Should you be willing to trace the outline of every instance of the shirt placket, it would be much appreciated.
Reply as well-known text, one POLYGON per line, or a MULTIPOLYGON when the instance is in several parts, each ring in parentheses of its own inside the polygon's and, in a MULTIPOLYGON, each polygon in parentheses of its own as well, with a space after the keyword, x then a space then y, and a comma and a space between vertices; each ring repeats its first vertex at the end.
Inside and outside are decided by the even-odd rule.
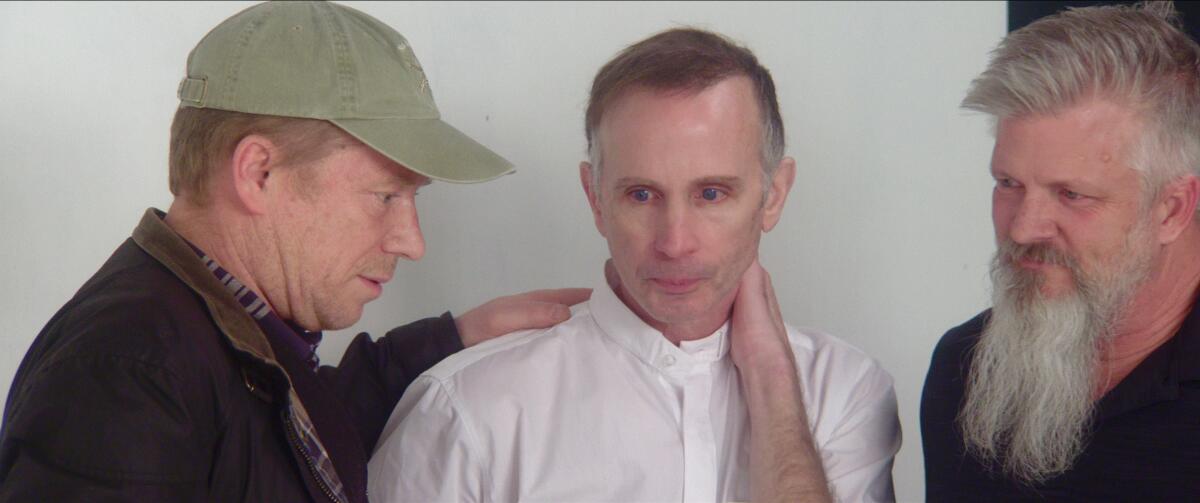
POLYGON ((717 478, 716 449, 710 407, 712 392, 712 378, 711 365, 706 363, 692 365, 683 376, 682 403, 682 419, 684 462, 684 489, 683 500, 687 502, 716 502, 717 478))

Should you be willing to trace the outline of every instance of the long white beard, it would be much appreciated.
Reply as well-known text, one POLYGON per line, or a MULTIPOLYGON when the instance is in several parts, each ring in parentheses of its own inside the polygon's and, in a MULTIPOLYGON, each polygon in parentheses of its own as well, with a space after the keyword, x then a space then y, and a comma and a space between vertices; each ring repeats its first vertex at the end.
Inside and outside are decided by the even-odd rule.
POLYGON ((1140 225, 1130 234, 1116 264, 1105 264, 1092 274, 1085 274, 1073 259, 1045 246, 1024 247, 1002 242, 992 263, 993 307, 990 319, 973 351, 964 404, 957 417, 967 451, 988 465, 1027 485, 1038 484, 1069 469, 1084 447, 1094 409, 1093 391, 1097 388, 1097 370, 1102 348, 1136 289, 1148 275, 1154 249, 1144 240, 1149 227, 1140 225), (1039 291, 1040 275, 1014 266, 1014 257, 1029 256, 1070 268, 1076 290, 1049 300, 1039 291))

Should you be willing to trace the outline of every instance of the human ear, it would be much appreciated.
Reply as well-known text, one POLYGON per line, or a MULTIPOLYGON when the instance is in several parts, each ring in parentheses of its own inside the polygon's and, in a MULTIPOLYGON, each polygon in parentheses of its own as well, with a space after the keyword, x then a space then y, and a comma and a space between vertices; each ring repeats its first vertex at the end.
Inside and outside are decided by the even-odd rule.
POLYGON ((795 162, 793 158, 785 157, 780 162, 767 188, 768 192, 763 211, 762 228, 763 232, 769 232, 778 222, 781 217, 784 204, 795 179, 795 162))
POLYGON ((245 137, 236 145, 229 160, 229 168, 237 201, 250 213, 261 214, 267 210, 267 182, 276 161, 280 155, 277 147, 266 137, 252 134, 245 137))
POLYGON ((603 216, 601 211, 599 188, 593 185, 592 165, 586 161, 582 161, 579 166, 580 180, 592 211, 595 225, 600 234, 606 237, 603 222, 603 216))
POLYGON ((1161 192, 1160 199, 1155 205, 1153 213, 1157 230, 1157 237, 1160 244, 1167 244, 1173 242, 1190 225, 1195 221, 1197 205, 1200 198, 1200 177, 1189 175, 1168 183, 1161 192))

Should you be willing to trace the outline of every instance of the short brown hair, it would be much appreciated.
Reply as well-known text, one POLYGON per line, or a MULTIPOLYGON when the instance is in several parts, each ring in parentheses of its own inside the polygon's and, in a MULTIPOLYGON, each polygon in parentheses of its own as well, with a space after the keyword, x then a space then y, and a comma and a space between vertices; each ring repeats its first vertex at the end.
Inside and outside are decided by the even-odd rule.
POLYGON ((751 51, 716 33, 694 28, 676 28, 659 33, 626 48, 601 68, 594 79, 585 119, 585 131, 594 172, 598 175, 601 162, 596 140, 596 132, 606 110, 628 90, 639 87, 665 91, 698 92, 732 76, 745 76, 751 80, 762 118, 762 163, 767 182, 782 159, 785 147, 784 130, 773 81, 769 71, 761 65, 751 51))
POLYGON ((230 155, 241 140, 251 134, 261 134, 277 144, 288 164, 304 164, 324 157, 332 148, 331 143, 349 137, 330 122, 321 120, 262 115, 205 108, 180 107, 176 112, 171 128, 169 156, 169 186, 171 193, 177 197, 185 194, 194 204, 205 205, 209 199, 208 186, 211 176, 230 155))

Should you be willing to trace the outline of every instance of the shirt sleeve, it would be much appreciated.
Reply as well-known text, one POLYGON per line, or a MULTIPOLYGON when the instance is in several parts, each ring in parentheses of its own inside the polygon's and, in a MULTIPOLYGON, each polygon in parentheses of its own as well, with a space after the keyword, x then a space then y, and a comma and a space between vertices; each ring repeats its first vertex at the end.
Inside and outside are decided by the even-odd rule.
POLYGON ((837 500, 849 502, 895 502, 892 474, 893 460, 901 445, 901 432, 899 423, 896 397, 891 376, 873 361, 868 359, 863 364, 859 379, 849 386, 839 419, 830 436, 819 446, 828 479, 837 500))
POLYGON ((423 319, 394 329, 375 342, 367 334, 361 333, 350 343, 338 367, 322 366, 318 374, 327 387, 340 397, 360 436, 365 452, 372 452, 382 429, 397 402, 411 383, 421 374, 446 357, 460 350, 463 346, 452 316, 448 311, 439 317, 423 319))
POLYGON ((480 502, 485 500, 483 471, 475 435, 452 395, 440 381, 430 376, 422 376, 412 384, 397 406, 382 435, 378 450, 373 455, 368 467, 368 492, 370 500, 377 503, 422 502, 480 502))

